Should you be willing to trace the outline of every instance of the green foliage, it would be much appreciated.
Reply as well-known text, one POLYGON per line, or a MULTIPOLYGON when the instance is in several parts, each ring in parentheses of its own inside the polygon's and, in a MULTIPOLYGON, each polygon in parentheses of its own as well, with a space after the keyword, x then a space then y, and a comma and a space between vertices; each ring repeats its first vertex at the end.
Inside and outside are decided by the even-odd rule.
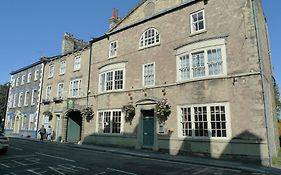
MULTIPOLYGON (((275 90, 275 96, 276 106, 277 116, 281 117, 280 115, 281 113, 281 102, 280 91, 278 86, 276 83, 275 90)), ((279 119, 281 119, 280 117, 279 119)))
POLYGON ((122 110, 125 114, 126 114, 125 119, 126 122, 130 121, 131 122, 135 115, 135 107, 131 104, 126 104, 128 105, 123 105, 122 110))
POLYGON ((163 99, 159 101, 156 105, 156 109, 158 118, 161 123, 166 121, 171 112, 171 107, 168 102, 167 99, 163 99))
POLYGON ((7 84, 3 84, 5 85, 0 85, 0 124, 2 120, 3 117, 4 119, 5 115, 5 114, 7 102, 8 101, 7 98, 9 87, 9 85, 7 84))

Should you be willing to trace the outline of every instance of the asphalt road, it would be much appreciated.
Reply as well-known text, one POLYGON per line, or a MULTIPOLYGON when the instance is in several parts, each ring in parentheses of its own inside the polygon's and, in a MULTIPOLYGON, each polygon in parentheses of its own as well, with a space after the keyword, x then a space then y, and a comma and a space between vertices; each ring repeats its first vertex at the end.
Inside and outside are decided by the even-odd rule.
POLYGON ((10 147, 8 151, 5 155, 0 155, 0 175, 156 175, 160 174, 167 175, 251 175, 258 175, 258 174, 236 170, 203 166, 168 161, 148 159, 125 155, 77 148, 69 144, 64 144, 43 142, 36 142, 17 139, 10 139, 10 147))

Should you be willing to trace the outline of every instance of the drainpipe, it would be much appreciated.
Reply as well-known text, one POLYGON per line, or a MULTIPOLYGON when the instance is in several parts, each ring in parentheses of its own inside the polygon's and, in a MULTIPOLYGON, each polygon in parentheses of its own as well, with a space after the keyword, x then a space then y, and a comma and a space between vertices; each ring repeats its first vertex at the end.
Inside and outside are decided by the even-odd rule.
MULTIPOLYGON (((43 60, 41 64, 44 64, 40 66, 43 66, 41 67, 42 75, 40 79, 41 79, 39 85, 40 88, 38 90, 38 105, 37 103, 38 107, 38 112, 36 118, 37 116, 37 121, 36 136, 37 139, 37 132, 40 126, 39 125, 40 118, 41 106, 41 101, 43 89, 44 73, 45 68, 47 61, 48 60, 43 60)), ((43 57, 42 59, 44 59, 43 57)))
POLYGON ((91 64, 92 50, 92 43, 90 40, 90 48, 89 61, 88 74, 88 78, 87 93, 87 107, 89 107, 89 101, 90 87, 91 72, 91 64))
POLYGON ((260 73, 261 77, 262 85, 262 92, 264 104, 264 111, 265 125, 267 138, 268 152, 270 167, 272 164, 272 157, 270 147, 271 144, 273 144, 273 142, 271 138, 270 137, 268 129, 269 129, 268 122, 267 110, 265 102, 266 98, 265 89, 265 84, 264 69, 262 60, 261 49, 261 44, 260 40, 258 23, 256 5, 256 0, 251 0, 252 4, 253 12, 254 23, 256 34, 257 43, 258 53, 258 57, 260 73))

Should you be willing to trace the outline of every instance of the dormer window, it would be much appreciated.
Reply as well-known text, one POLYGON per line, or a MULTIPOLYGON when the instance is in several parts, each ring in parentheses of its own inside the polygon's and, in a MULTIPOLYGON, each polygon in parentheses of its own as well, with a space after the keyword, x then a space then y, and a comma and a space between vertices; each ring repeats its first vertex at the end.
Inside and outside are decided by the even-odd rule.
POLYGON ((141 49, 144 48, 152 46, 159 44, 160 44, 160 35, 157 29, 153 28, 150 28, 146 30, 142 35, 140 39, 139 46, 141 49))

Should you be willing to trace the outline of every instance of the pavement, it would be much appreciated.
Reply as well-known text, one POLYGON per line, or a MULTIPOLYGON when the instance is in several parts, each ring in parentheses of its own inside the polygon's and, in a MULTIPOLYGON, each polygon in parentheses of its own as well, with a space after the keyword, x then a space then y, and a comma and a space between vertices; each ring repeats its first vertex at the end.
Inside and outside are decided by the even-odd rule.
MULTIPOLYGON (((116 147, 106 146, 102 145, 78 144, 63 143, 57 142, 51 142, 54 144, 67 144, 72 147, 80 149, 95 150, 93 151, 107 152, 113 154, 119 154, 133 156, 143 158, 166 161, 169 162, 174 162, 185 163, 195 165, 202 165, 211 167, 228 168, 226 169, 239 170, 253 172, 259 174, 281 175, 281 169, 276 168, 272 167, 267 167, 254 164, 238 162, 233 161, 219 160, 215 159, 198 157, 194 156, 172 155, 166 153, 156 152, 149 150, 138 150, 130 148, 116 147)), ((32 141, 39 142, 38 139, 19 137, 14 137, 14 138, 27 140, 32 141)))

